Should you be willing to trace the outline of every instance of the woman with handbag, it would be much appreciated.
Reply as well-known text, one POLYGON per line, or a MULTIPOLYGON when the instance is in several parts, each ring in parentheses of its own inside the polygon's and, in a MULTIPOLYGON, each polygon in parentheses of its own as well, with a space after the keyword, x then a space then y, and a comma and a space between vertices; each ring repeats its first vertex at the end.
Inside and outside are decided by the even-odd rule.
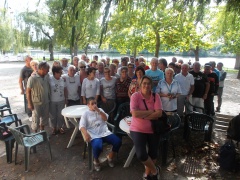
POLYGON ((159 179, 159 175, 160 167, 155 165, 158 153, 158 149, 159 135, 155 134, 152 129, 151 120, 157 120, 162 114, 162 104, 160 98, 158 94, 153 94, 151 90, 152 90, 153 83, 151 78, 147 76, 143 76, 140 82, 140 90, 134 93, 131 97, 130 104, 130 108, 132 115, 132 120, 130 128, 130 135, 133 141, 136 150, 136 154, 138 158, 145 166, 145 172, 142 178, 147 180, 151 179, 155 180, 159 179), (146 147, 146 146, 148 146, 148 152, 146 147))

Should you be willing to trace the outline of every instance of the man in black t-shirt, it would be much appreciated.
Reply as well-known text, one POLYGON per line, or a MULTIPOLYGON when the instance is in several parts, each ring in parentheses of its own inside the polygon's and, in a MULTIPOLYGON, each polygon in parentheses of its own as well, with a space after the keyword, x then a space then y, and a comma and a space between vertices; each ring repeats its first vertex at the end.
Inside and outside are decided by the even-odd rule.
MULTIPOLYGON (((197 60, 193 65, 193 70, 188 73, 191 73, 193 75, 194 79, 194 90, 192 94, 192 103, 195 107, 196 106, 204 108, 204 101, 207 97, 207 96, 209 89, 209 82, 206 75, 201 72, 200 70, 201 66, 199 62, 197 60)), ((203 112, 199 109, 197 109, 198 112, 203 112)))
POLYGON ((213 104, 214 95, 216 95, 218 90, 219 84, 219 79, 217 75, 213 70, 212 72, 212 67, 210 63, 206 63, 204 67, 204 74, 207 75, 208 80, 210 84, 210 86, 207 97, 204 101, 204 105, 205 109, 207 115, 210 115, 214 116, 215 115, 214 108, 214 102, 213 104))
MULTIPOLYGON (((30 65, 31 60, 32 62, 32 57, 28 55, 27 56, 26 55, 24 59, 25 61, 25 66, 21 69, 19 79, 19 83, 21 94, 23 94, 25 99, 25 102, 27 103, 26 94, 27 83, 28 79, 31 75, 33 71, 30 65)), ((30 122, 31 120, 32 112, 31 110, 27 108, 26 110, 29 117, 30 122)), ((27 104, 26 104, 25 107, 28 107, 27 104)))

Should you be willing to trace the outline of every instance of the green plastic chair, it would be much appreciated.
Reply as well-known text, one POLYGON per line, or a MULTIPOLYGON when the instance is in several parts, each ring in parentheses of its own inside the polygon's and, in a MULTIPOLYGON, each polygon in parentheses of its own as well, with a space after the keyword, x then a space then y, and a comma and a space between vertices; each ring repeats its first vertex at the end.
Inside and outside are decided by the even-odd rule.
POLYGON ((36 153, 36 145, 45 142, 48 144, 50 155, 51 160, 52 160, 52 156, 51 149, 49 141, 49 138, 45 130, 37 133, 31 133, 30 130, 29 126, 25 124, 26 125, 22 125, 15 128, 8 126, 8 128, 14 137, 16 141, 15 158, 15 165, 17 161, 18 145, 20 145, 24 146, 25 156, 25 171, 28 172, 29 166, 29 159, 31 148, 33 148, 33 152, 36 153))
POLYGON ((0 103, 0 110, 2 118, 4 115, 4 111, 9 111, 9 114, 13 114, 12 113, 10 105, 8 98, 8 97, 3 96, 0 92, 0 98, 5 99, 4 101, 6 101, 4 103, 0 103))

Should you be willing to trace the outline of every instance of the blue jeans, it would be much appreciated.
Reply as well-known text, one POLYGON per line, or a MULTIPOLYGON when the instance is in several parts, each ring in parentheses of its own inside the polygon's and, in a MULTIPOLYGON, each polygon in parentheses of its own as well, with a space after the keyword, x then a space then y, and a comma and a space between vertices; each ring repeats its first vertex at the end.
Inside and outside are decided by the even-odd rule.
POLYGON ((99 156, 102 151, 103 147, 103 143, 105 142, 109 144, 113 145, 112 150, 114 152, 118 152, 118 151, 120 148, 122 144, 122 143, 121 139, 114 134, 110 134, 112 135, 109 135, 105 137, 100 138, 96 138, 92 140, 91 139, 91 143, 93 151, 93 155, 95 159, 98 159, 99 156))

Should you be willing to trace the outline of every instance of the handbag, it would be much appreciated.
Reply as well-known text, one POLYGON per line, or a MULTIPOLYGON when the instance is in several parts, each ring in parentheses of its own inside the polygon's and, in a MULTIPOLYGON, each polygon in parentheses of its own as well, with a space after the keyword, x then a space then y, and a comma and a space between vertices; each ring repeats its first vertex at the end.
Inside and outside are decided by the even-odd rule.
MULTIPOLYGON (((154 134, 161 135, 163 135, 171 130, 171 125, 168 120, 168 117, 165 111, 162 111, 162 115, 160 118, 159 116, 157 120, 151 120, 151 124, 154 134)), ((148 108, 146 104, 145 99, 143 99, 143 100, 146 110, 148 110, 148 108)), ((155 102, 155 93, 153 93, 154 99, 154 104, 155 102)))

